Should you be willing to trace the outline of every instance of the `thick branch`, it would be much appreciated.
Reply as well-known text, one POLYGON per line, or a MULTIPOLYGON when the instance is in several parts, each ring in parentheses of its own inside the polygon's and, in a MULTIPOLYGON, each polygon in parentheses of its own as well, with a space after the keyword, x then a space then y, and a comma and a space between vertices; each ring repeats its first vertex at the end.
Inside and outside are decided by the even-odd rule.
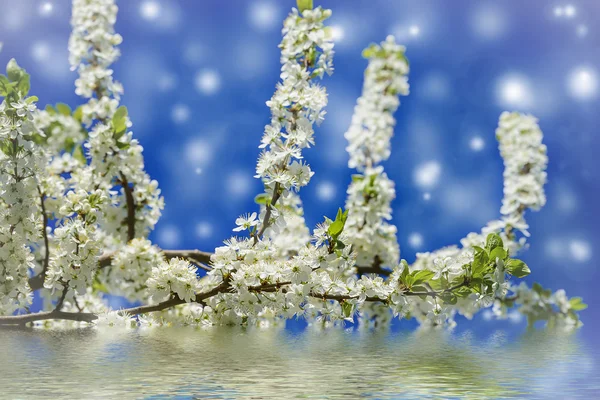
MULTIPOLYGON (((27 323, 44 320, 66 320, 84 322, 92 322, 98 319, 97 314, 91 313, 84 313, 64 312, 57 310, 47 312, 43 312, 12 316, 0 316, 0 326, 5 325, 23 325, 27 323)), ((164 310, 185 303, 185 301, 178 298, 174 298, 154 305, 147 305, 118 310, 118 312, 132 316, 164 310)), ((226 292, 229 288, 229 282, 225 281, 218 286, 206 292, 198 294, 194 300, 196 303, 202 303, 207 299, 221 293, 226 292)))

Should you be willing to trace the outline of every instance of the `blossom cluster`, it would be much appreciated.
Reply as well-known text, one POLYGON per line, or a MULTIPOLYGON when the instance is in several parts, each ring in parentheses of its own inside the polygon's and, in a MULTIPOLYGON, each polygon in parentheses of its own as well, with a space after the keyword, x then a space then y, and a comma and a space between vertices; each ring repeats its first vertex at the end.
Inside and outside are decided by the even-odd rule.
MULTIPOLYGON (((64 104, 57 104, 36 115, 36 122, 47 138, 44 143, 52 154, 45 194, 49 214, 56 217, 56 229, 49 235, 50 247, 50 260, 44 271, 46 275, 45 287, 54 292, 58 289, 77 288, 80 295, 95 280, 99 257, 103 251, 121 249, 130 240, 147 235, 159 219, 163 203, 157 183, 145 173, 141 147, 128 130, 131 124, 125 107, 119 107, 120 96, 123 92, 122 86, 113 79, 110 66, 120 55, 117 45, 123 40, 114 30, 117 8, 113 0, 74 0, 72 20, 73 31, 69 43, 71 66, 80 73, 76 83, 76 93, 89 100, 74 111, 64 104), (84 208, 91 200, 94 204, 90 209, 84 208)), ((118 273, 103 276, 103 283, 118 293, 134 299, 144 283, 131 283, 131 278, 118 273)), ((134 257, 155 261, 155 254, 144 252, 148 247, 135 242, 131 247, 124 248, 125 252, 139 251, 134 257)), ((122 265, 123 259, 115 257, 117 271, 122 265)), ((139 270, 136 280, 148 275, 139 270)))
POLYGON ((195 298, 195 294, 198 287, 198 281, 196 273, 197 268, 184 259, 173 258, 167 262, 160 262, 152 268, 151 274, 146 283, 150 295, 156 300, 163 300, 168 297, 173 293, 177 295, 182 300, 189 302, 195 298))
POLYGON ((40 200, 37 182, 38 177, 43 171, 42 165, 46 158, 45 152, 36 146, 32 139, 37 129, 33 122, 33 113, 36 109, 37 97, 27 97, 29 90, 29 75, 12 59, 7 66, 6 76, 0 74, 0 93, 4 98, 0 106, 0 314, 9 314, 20 308, 27 307, 32 303, 32 294, 28 284, 28 272, 34 265, 34 256, 30 247, 31 242, 36 243, 41 236, 39 228, 40 222, 39 214, 40 200))
POLYGON ((365 76, 362 94, 357 101, 351 125, 345 135, 348 142, 347 150, 350 156, 348 164, 350 168, 356 168, 359 173, 353 176, 347 192, 346 208, 349 212, 347 231, 349 242, 358 253, 357 265, 362 266, 369 266, 375 263, 391 267, 397 265, 400 251, 396 236, 397 228, 386 221, 391 219, 391 203, 395 196, 394 184, 388 177, 379 163, 389 158, 391 151, 390 141, 392 137, 395 124, 394 112, 398 109, 400 95, 408 96, 409 90, 407 75, 409 71, 408 62, 404 55, 405 48, 397 44, 393 36, 389 36, 379 45, 373 44, 362 53, 369 61, 365 76))
POLYGON ((271 111, 271 122, 266 127, 260 146, 263 150, 258 159, 255 176, 263 180, 267 196, 271 199, 264 209, 260 219, 265 227, 276 224, 279 213, 275 207, 278 197, 287 197, 291 189, 298 191, 301 187, 307 185, 313 173, 310 168, 303 160, 302 150, 314 144, 314 134, 313 125, 322 121, 325 113, 323 109, 327 102, 327 95, 324 88, 313 82, 314 78, 332 73, 333 40, 325 29, 324 21, 331 16, 331 11, 317 7, 299 12, 295 8, 284 22, 283 39, 280 45, 281 53, 281 82, 277 84, 276 92, 267 104, 271 111), (264 220, 268 209, 272 219, 264 220))

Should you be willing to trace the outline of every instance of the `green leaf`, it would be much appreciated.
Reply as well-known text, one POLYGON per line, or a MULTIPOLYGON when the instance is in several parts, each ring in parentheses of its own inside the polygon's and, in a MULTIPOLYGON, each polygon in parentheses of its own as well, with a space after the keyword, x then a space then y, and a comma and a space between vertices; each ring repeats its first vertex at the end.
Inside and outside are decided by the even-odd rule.
POLYGON ((20 92, 21 96, 24 97, 29 93, 30 87, 30 78, 29 74, 24 73, 18 82, 17 87, 18 92, 20 92))
POLYGON ((345 318, 350 318, 353 314, 354 309, 354 305, 353 304, 346 301, 345 301, 341 303, 343 314, 345 318))
POLYGON ((55 106, 58 112, 59 113, 65 116, 70 116, 72 111, 71 109, 67 104, 63 103, 57 103, 56 106, 55 106))
POLYGON ((305 11, 306 10, 312 10, 313 8, 313 0, 297 0, 297 5, 298 9, 301 13, 305 11))
POLYGON ((82 116, 83 107, 82 106, 78 106, 73 113, 73 118, 80 123, 82 123, 83 114, 82 116))
POLYGON ((56 109, 53 106, 48 104, 47 106, 46 104, 45 110, 48 114, 53 115, 57 114, 56 113, 56 109))
POLYGON ((515 259, 509 259, 505 264, 506 270, 514 276, 518 278, 522 278, 530 274, 532 272, 529 268, 526 263, 521 260, 515 259))
POLYGON ((31 104, 40 100, 39 99, 37 96, 31 96, 29 97, 25 100, 26 104, 31 104))
POLYGON ((486 249, 488 253, 498 247, 504 247, 503 244, 502 238, 498 235, 494 233, 490 233, 487 237, 486 242, 486 249))
POLYGON ((440 295, 440 296, 442 300, 446 303, 453 305, 457 303, 457 297, 454 293, 450 292, 446 292, 440 295))
POLYGON ((120 106, 115 112, 112 119, 112 122, 115 133, 122 134, 127 128, 127 119, 128 111, 126 106, 120 106))
POLYGON ((418 285, 427 281, 431 279, 435 274, 434 272, 427 270, 421 270, 419 271, 415 271, 412 276, 413 276, 413 285, 418 285))
POLYGON ((82 146, 77 146, 74 151, 73 153, 73 157, 77 160, 81 162, 83 164, 87 164, 87 160, 84 153, 82 146))
POLYGON ((255 196, 254 201, 257 204, 263 204, 265 205, 269 203, 270 198, 268 194, 266 193, 262 193, 255 196))
POLYGON ((8 79, 5 75, 0 75, 0 96, 2 96, 6 97, 12 90, 12 85, 11 87, 10 82, 8 79))
POLYGON ((100 292, 109 293, 109 291, 106 286, 97 279, 96 278, 93 282, 92 287, 93 292, 95 293, 100 292))
POLYGON ((482 277, 485 272, 487 268, 487 264, 489 260, 487 251, 482 250, 475 253, 473 262, 471 264, 471 272, 473 277, 482 277))
POLYGON ((340 220, 334 220, 336 221, 332 222, 328 229, 328 233, 331 237, 336 238, 342 232, 344 227, 344 223, 340 220))
POLYGON ((6 69, 7 74, 8 78, 11 82, 18 82, 25 73, 25 70, 20 67, 14 58, 12 58, 8 63, 6 69))
POLYGON ((588 306, 587 304, 583 303, 582 298, 580 297, 574 297, 569 300, 569 304, 570 304, 572 310, 577 311, 585 310, 588 306))
POLYGON ((507 256, 507 254, 506 250, 502 247, 497 247, 491 251, 489 256, 490 260, 491 260, 495 262, 497 258, 501 260, 505 260, 507 256))
POLYGON ((345 248, 345 244, 342 241, 338 240, 336 242, 336 248, 339 249, 343 249, 345 248))

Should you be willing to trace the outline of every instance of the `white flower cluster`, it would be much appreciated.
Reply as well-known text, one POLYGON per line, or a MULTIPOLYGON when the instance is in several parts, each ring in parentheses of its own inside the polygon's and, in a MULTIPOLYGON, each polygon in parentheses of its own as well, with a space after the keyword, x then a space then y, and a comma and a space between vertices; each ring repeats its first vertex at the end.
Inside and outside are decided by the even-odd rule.
MULTIPOLYGON (((265 127, 265 132, 259 147, 264 149, 259 158, 256 169, 256 177, 263 180, 267 194, 271 197, 287 196, 290 189, 297 190, 301 187, 307 185, 313 173, 308 165, 303 162, 302 150, 315 143, 313 125, 321 122, 325 113, 323 109, 327 103, 327 95, 324 88, 312 82, 314 78, 332 73, 333 42, 330 36, 325 33, 324 21, 331 15, 331 11, 319 7, 313 10, 304 10, 301 16, 296 9, 286 18, 283 30, 283 39, 280 45, 281 51, 281 81, 277 86, 275 94, 267 104, 271 110, 271 123, 265 127)), ((265 221, 262 214, 260 218, 266 226, 275 224, 279 214, 272 204, 268 204, 263 211, 264 215, 269 208, 273 220, 265 221)))
POLYGON ((45 159, 45 153, 35 145, 30 137, 37 132, 33 122, 32 114, 35 110, 34 102, 37 98, 25 98, 29 89, 28 83, 26 89, 11 89, 8 85, 19 82, 23 79, 30 80, 12 59, 7 68, 7 76, 0 76, 0 88, 5 97, 0 106, 0 314, 9 314, 20 308, 26 307, 32 303, 32 295, 28 283, 28 270, 34 266, 34 256, 31 251, 30 244, 37 241, 40 236, 39 201, 39 194, 36 182, 42 170, 41 165, 45 159))
POLYGON ((538 210, 545 205, 546 200, 544 186, 547 177, 546 170, 548 160, 546 147, 542 142, 543 135, 534 116, 506 112, 501 115, 496 133, 496 137, 499 143, 500 153, 504 161, 504 193, 503 204, 501 208, 502 219, 490 221, 479 233, 472 232, 461 240, 462 248, 451 246, 437 251, 417 254, 417 261, 414 265, 420 268, 430 268, 436 259, 451 256, 455 256, 463 251, 471 251, 476 246, 482 246, 488 234, 497 233, 502 237, 511 254, 515 254, 525 245, 528 235, 528 225, 525 220, 524 216, 526 209, 538 210), (515 229, 524 235, 519 237, 515 234, 515 229))
POLYGON ((537 123, 536 118, 530 115, 524 115, 517 113, 504 112, 500 117, 499 125, 496 134, 499 144, 500 152, 504 160, 505 169, 504 174, 504 197, 501 212, 506 226, 520 231, 528 237, 528 226, 524 218, 524 213, 526 209, 538 210, 546 204, 544 188, 547 178, 546 170, 548 162, 546 146, 542 142, 543 135, 537 123))
POLYGON ((150 277, 154 266, 165 263, 164 257, 159 248, 153 245, 148 239, 142 238, 135 238, 121 248, 117 250, 113 256, 110 268, 105 268, 101 270, 98 276, 98 280, 104 287, 103 289, 108 293, 125 297, 128 301, 148 301, 150 296, 146 289, 146 282, 150 277))
POLYGON ((357 101, 351 125, 345 135, 349 143, 346 149, 350 155, 348 167, 358 169, 359 174, 354 175, 347 192, 346 210, 350 211, 346 225, 349 242, 358 253, 357 265, 361 266, 384 265, 392 267, 398 264, 400 252, 396 237, 397 228, 387 222, 391 217, 391 203, 395 196, 394 184, 386 175, 379 163, 388 159, 391 153, 390 141, 392 137, 395 124, 394 113, 400 104, 399 95, 408 95, 409 91, 408 78, 409 66, 404 54, 405 48, 397 44, 393 36, 389 36, 379 45, 373 44, 362 53, 370 61, 366 70, 362 94, 357 101))
POLYGON ((113 0, 73 0, 72 32, 69 44, 72 69, 77 69, 80 76, 76 83, 77 88, 76 92, 89 100, 80 110, 81 120, 86 126, 90 126, 96 121, 89 134, 89 142, 85 143, 93 174, 93 184, 110 192, 111 201, 100 224, 105 234, 116 244, 128 241, 137 235, 147 235, 157 222, 164 206, 157 183, 144 172, 143 148, 127 129, 132 126, 125 107, 119 107, 119 97, 123 90, 122 86, 113 80, 110 66, 121 54, 116 46, 122 42, 122 37, 114 32, 114 26, 118 9, 113 0), (135 221, 132 227, 126 222, 130 212, 129 207, 133 207, 135 221), (125 186, 133 192, 128 200, 125 186), (120 190, 114 191, 115 183, 120 186, 120 190))
POLYGON ((553 292, 536 283, 531 288, 523 282, 517 286, 511 286, 509 290, 513 293, 500 301, 496 301, 493 308, 494 314, 498 319, 503 319, 507 318, 508 312, 508 308, 514 304, 518 306, 519 312, 526 316, 530 325, 540 320, 548 321, 548 325, 560 327, 566 330, 582 325, 576 313, 588 307, 586 306, 579 297, 568 298, 564 290, 561 289, 553 292))
POLYGON ((391 153, 390 143, 395 125, 394 113, 400 105, 399 95, 405 96, 409 94, 409 87, 407 75, 409 71, 409 65, 405 55, 405 47, 397 44, 393 36, 389 36, 380 45, 374 44, 364 50, 362 55, 370 61, 365 72, 362 93, 357 102, 351 124, 345 136, 349 143, 346 149, 350 156, 348 165, 361 171, 365 169, 376 165, 388 159, 391 153))
POLYGON ((79 77, 76 81, 76 93, 82 97, 91 98, 96 91, 103 90, 118 96, 122 91, 122 86, 113 80, 112 76, 113 72, 109 67, 121 55, 117 47, 122 41, 122 37, 114 32, 114 25, 116 21, 118 8, 113 0, 73 0, 71 25, 73 29, 69 42, 69 60, 73 70, 77 69, 79 77))
POLYGON ((153 267, 150 276, 146 282, 149 294, 156 301, 164 300, 174 292, 182 300, 189 302, 195 298, 199 283, 196 275, 197 267, 191 265, 188 261, 179 258, 175 258, 165 262, 161 262, 153 267))

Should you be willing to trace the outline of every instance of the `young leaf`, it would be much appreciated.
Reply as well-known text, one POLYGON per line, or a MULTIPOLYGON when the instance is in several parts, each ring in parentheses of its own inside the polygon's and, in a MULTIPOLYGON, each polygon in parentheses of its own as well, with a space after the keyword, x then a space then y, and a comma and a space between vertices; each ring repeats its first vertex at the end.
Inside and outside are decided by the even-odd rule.
POLYGON ((262 193, 256 196, 255 196, 254 200, 256 204, 263 204, 265 205, 269 203, 270 197, 267 193, 262 193))
POLYGON ((120 106, 115 112, 112 119, 112 122, 115 133, 120 134, 126 131, 127 125, 127 119, 128 111, 126 106, 120 106))
POLYGON ((505 249, 502 247, 497 247, 491 251, 489 259, 495 262, 497 258, 501 260, 503 260, 507 257, 507 253, 505 249))
POLYGON ((328 229, 328 234, 332 237, 336 238, 343 230, 344 225, 342 221, 340 220, 334 220, 336 221, 332 222, 328 229))
POLYGON ((71 107, 64 103, 57 103, 55 107, 59 113, 65 116, 70 116, 71 114, 71 107))
POLYGON ((572 310, 576 311, 580 311, 585 309, 588 307, 587 304, 583 303, 582 298, 580 297, 572 297, 569 301, 572 310))
POLYGON ((527 264, 520 260, 516 259, 509 259, 505 265, 506 270, 514 276, 518 278, 522 278, 532 273, 527 264))
POLYGON ((486 242, 486 249, 488 253, 498 247, 504 247, 503 244, 502 238, 498 235, 494 233, 490 233, 487 237, 486 242))
POLYGON ((427 270, 419 270, 421 271, 416 271, 413 275, 413 285, 418 285, 427 281, 432 278, 435 274, 434 272, 427 270))
POLYGON ((8 63, 6 69, 7 74, 8 78, 11 82, 18 82, 25 73, 25 70, 20 67, 14 58, 12 58, 8 63))
POLYGON ((297 5, 298 9, 301 13, 305 11, 306 10, 312 10, 313 8, 313 0, 297 0, 297 5))

